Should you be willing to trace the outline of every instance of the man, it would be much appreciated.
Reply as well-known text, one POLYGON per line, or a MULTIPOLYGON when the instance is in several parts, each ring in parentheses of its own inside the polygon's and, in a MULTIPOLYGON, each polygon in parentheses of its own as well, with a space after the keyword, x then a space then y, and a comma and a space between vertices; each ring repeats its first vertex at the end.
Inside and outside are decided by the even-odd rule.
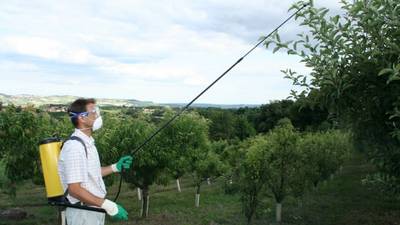
MULTIPOLYGON (((106 193, 103 177, 113 173, 119 172, 123 169, 128 169, 132 163, 132 157, 128 156, 123 157, 115 164, 101 168, 99 157, 92 134, 96 130, 101 128, 102 124, 102 119, 98 108, 94 99, 86 99, 80 98, 73 102, 69 108, 68 112, 75 129, 69 140, 65 142, 61 151, 59 159, 58 170, 64 190, 68 192, 67 198, 73 204, 81 204, 103 208, 113 219, 124 220, 128 220, 128 214, 123 207, 109 200, 105 199, 106 193)), ((67 207, 66 212, 67 225, 104 225, 105 214, 97 212, 67 207)))

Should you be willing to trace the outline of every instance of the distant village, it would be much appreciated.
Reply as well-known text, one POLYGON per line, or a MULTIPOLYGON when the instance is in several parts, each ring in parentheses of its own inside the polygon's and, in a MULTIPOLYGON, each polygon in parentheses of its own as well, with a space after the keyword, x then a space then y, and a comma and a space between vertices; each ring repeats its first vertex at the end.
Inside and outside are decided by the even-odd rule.
POLYGON ((66 105, 60 104, 48 104, 50 105, 46 105, 42 106, 43 109, 48 112, 66 112, 68 107, 66 105))
MULTIPOLYGON (((47 112, 66 112, 67 110, 67 106, 62 104, 50 104, 48 105, 44 105, 40 106, 40 108, 47 112)), ((2 111, 6 105, 2 102, 0 102, 0 111, 2 111)), ((23 106, 17 106, 23 108, 25 107, 23 106)))

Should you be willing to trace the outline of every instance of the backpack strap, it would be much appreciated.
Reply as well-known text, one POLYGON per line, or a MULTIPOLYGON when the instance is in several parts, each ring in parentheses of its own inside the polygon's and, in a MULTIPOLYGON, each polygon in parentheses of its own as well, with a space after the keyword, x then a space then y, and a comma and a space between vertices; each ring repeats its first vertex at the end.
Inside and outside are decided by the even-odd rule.
POLYGON ((86 155, 86 158, 88 158, 88 153, 87 148, 83 140, 80 138, 76 136, 71 136, 63 142, 61 148, 61 150, 65 143, 66 142, 70 140, 75 140, 81 143, 84 147, 86 155))
MULTIPOLYGON (((63 142, 61 146, 61 150, 62 149, 65 143, 70 140, 75 140, 81 143, 84 147, 86 155, 86 158, 88 158, 88 155, 87 148, 83 140, 80 138, 76 136, 70 136, 69 138, 64 141, 63 142)), ((68 195, 68 189, 67 187, 63 195, 64 201, 69 203, 69 201, 67 197, 68 195)))

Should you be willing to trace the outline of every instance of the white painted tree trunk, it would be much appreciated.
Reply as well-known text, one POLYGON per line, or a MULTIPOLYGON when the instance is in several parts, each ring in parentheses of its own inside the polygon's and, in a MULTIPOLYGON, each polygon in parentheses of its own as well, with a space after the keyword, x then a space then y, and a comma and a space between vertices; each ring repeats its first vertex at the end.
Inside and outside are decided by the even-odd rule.
POLYGON ((282 205, 281 203, 277 203, 276 206, 276 222, 280 223, 281 222, 282 210, 282 205))
POLYGON ((198 207, 199 207, 200 199, 200 194, 197 194, 196 192, 195 199, 195 206, 198 207))
POLYGON ((207 184, 210 185, 211 183, 210 178, 207 178, 207 184))
POLYGON ((176 179, 176 181, 178 192, 181 192, 180 181, 179 179, 176 179))
POLYGON ((146 218, 149 214, 149 194, 147 197, 147 201, 146 214, 146 218))
POLYGON ((139 188, 137 188, 137 192, 138 200, 141 201, 142 199, 141 193, 141 189, 139 188))
POLYGON ((66 225, 66 213, 65 215, 66 211, 64 210, 62 211, 61 212, 61 225, 66 225))
POLYGON ((143 198, 141 202, 142 203, 141 206, 142 206, 140 212, 140 217, 143 217, 143 215, 146 215, 147 218, 149 211, 149 195, 145 198, 147 199, 147 203, 145 204, 147 204, 145 210, 144 207, 145 202, 143 198))
POLYGON ((140 212, 139 216, 142 217, 143 217, 143 209, 144 201, 143 200, 139 201, 141 202, 140 212))

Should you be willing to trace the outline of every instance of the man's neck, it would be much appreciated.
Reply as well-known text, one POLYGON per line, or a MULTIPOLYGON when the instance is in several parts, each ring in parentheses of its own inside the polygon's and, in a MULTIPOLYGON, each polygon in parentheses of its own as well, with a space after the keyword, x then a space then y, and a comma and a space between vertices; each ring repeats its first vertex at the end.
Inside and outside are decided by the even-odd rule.
POLYGON ((90 128, 80 128, 79 130, 89 137, 93 136, 92 135, 92 129, 90 128))

